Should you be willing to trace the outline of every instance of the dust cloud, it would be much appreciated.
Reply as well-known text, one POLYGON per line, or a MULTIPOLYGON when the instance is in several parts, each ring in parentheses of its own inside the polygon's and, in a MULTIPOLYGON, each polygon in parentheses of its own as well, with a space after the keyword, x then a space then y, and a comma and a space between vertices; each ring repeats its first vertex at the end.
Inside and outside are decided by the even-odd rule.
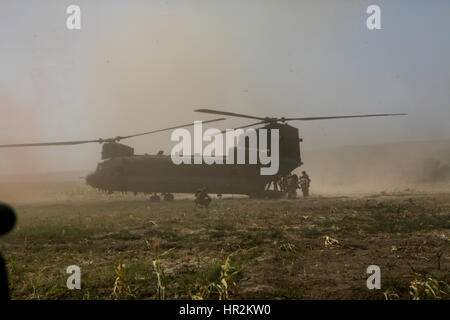
POLYGON ((442 141, 400 142, 396 143, 355 146, 308 150, 303 152, 303 159, 304 165, 296 171, 306 170, 313 180, 311 188, 316 193, 346 194, 359 193, 397 192, 430 191, 450 191, 450 175, 444 171, 450 163, 450 139, 442 141), (434 163, 438 161, 442 171, 435 176, 431 174, 427 164, 430 160, 434 163))
MULTIPOLYGON (((304 141, 302 155, 304 166, 313 180, 312 191, 317 193, 380 191, 421 181, 420 172, 426 159, 439 159, 446 166, 445 143, 393 143, 397 141, 448 139, 450 133, 448 124, 449 78, 448 58, 450 46, 440 38, 448 29, 448 21, 445 17, 445 4, 413 7, 410 12, 404 12, 400 4, 390 4, 383 19, 390 32, 368 33, 364 25, 365 9, 361 4, 342 5, 334 1, 319 4, 315 2, 261 1, 243 4, 239 1, 194 1, 190 3, 159 1, 130 3, 122 1, 82 2, 83 27, 80 32, 67 32, 60 14, 65 12, 64 4, 42 4, 33 7, 10 0, 0 14, 0 35, 6 39, 0 51, 0 61, 3 72, 0 76, 1 135, 0 144, 106 138, 137 133, 214 117, 193 113, 196 108, 220 109, 256 115, 294 117, 395 112, 407 112, 409 117, 290 123, 301 128, 304 141), (424 10, 429 17, 439 17, 414 26, 409 23, 424 10), (11 17, 20 17, 20 28, 13 28, 11 17), (354 146, 343 147, 343 141, 354 146)), ((94 144, 65 147, 0 150, 0 185, 12 175, 20 175, 22 180, 46 180, 49 172, 75 172, 70 180, 79 183, 79 177, 93 171, 100 158, 101 145, 94 144)), ((139 154, 171 150, 170 132, 125 140, 139 154)), ((223 129, 249 124, 245 119, 230 118, 213 126, 223 129)), ((29 193, 42 187, 32 182, 29 193)))
MULTIPOLYGON (((14 99, 14 97, 4 91, 0 90, 0 103, 3 116, 0 117, 0 128, 7 128, 11 130, 1 130, 2 142, 11 141, 24 141, 33 136, 38 137, 42 136, 45 131, 42 124, 39 120, 38 109, 31 105, 24 106, 14 99)), ((0 150, 0 173, 5 172, 4 168, 12 172, 16 172, 29 173, 34 171, 29 168, 44 166, 46 158, 45 150, 27 150, 20 148, 14 149, 6 149, 0 150)))
MULTIPOLYGON (((230 36, 224 24, 188 8, 174 10, 166 14, 156 15, 135 6, 122 10, 117 16, 116 24, 110 26, 107 34, 114 34, 114 42, 108 36, 96 37, 95 43, 91 43, 92 49, 86 58, 89 87, 93 88, 86 96, 88 105, 92 106, 86 118, 91 127, 114 136, 146 131, 206 119, 219 118, 192 112, 194 109, 203 107, 216 108, 230 104, 230 98, 233 91, 233 47, 230 43, 230 36)), ((132 144, 137 153, 155 153, 162 149, 168 153, 173 145, 170 140, 170 132, 166 132, 130 140, 123 142, 132 144)), ((214 126, 222 126, 219 122, 214 126)))
MULTIPOLYGON (((450 140, 437 141, 401 142, 390 144, 381 144, 302 150, 302 156, 303 166, 294 171, 298 174, 305 169, 312 179, 311 190, 312 196, 348 196, 374 194, 389 194, 450 192, 450 140)), ((116 199, 142 199, 144 195, 135 196, 130 193, 126 195, 119 194, 107 195, 96 191, 84 183, 84 178, 89 171, 69 171, 54 173, 38 174, 4 175, 0 176, 0 199, 13 203, 25 203, 88 200, 92 199, 109 201, 116 199)))

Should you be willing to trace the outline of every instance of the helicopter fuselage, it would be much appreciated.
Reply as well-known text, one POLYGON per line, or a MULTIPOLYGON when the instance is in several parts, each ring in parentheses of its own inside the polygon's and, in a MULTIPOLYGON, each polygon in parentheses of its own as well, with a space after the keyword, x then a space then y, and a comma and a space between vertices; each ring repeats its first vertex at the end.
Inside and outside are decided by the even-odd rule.
MULTIPOLYGON (((118 156, 103 160, 99 163, 95 172, 87 177, 86 182, 93 187, 107 191, 137 192, 148 193, 157 192, 180 193, 193 193, 200 188, 206 188, 207 192, 218 193, 245 194, 249 195, 262 193, 269 182, 274 180, 274 176, 260 175, 261 164, 226 164, 226 160, 221 164, 195 164, 195 160, 188 164, 174 164, 170 156, 166 155, 130 155, 128 156, 118 156)), ((279 145, 280 161, 277 176, 285 176, 301 165, 298 129, 289 125, 277 123, 266 125, 264 129, 279 129, 279 145)), ((117 147, 121 150, 127 148, 117 147)), ((110 145, 108 149, 115 147, 110 145)))

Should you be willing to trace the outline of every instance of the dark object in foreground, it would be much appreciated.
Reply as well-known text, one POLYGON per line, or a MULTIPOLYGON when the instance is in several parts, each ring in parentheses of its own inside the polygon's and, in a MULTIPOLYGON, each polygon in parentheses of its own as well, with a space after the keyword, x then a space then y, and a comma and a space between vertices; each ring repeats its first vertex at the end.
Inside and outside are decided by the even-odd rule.
MULTIPOLYGON (((12 208, 4 204, 0 204, 0 235, 6 234, 14 227, 16 219, 15 214, 12 208)), ((6 265, 0 253, 0 300, 9 300, 9 295, 6 265)))

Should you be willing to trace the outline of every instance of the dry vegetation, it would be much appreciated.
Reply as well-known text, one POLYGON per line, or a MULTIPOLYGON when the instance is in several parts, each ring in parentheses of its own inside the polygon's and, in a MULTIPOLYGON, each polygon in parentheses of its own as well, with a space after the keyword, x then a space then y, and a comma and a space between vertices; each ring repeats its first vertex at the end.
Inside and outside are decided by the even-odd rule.
POLYGON ((55 190, 56 199, 42 202, 15 204, 20 222, 14 231, 0 240, 0 248, 8 263, 12 298, 17 299, 333 299, 449 299, 450 194, 384 194, 356 197, 313 197, 308 200, 268 200, 232 199, 214 200, 209 209, 195 208, 192 199, 183 199, 172 202, 150 203, 142 196, 100 194, 84 186, 67 184, 55 190), (74 264, 80 266, 82 271, 82 289, 70 291, 66 287, 66 267, 74 264), (367 290, 366 285, 366 268, 373 264, 380 266, 382 290, 367 290))

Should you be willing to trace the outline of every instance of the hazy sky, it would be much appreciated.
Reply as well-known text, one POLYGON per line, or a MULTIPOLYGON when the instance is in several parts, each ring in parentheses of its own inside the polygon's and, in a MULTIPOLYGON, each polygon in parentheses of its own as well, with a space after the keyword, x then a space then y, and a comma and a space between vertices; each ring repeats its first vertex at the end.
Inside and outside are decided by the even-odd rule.
MULTIPOLYGON (((450 1, 312 0, 275 0, 131 1, 83 1, 1 0, 0 7, 0 144, 97 138, 136 133, 212 117, 191 112, 197 108, 213 108, 265 116, 314 116, 398 112, 408 112, 408 117, 337 120, 291 123, 299 126, 304 139, 303 150, 344 145, 450 138, 450 40, 450 1), (71 4, 80 5, 82 12, 82 30, 66 30, 66 7, 71 4), (371 3, 381 6, 382 30, 369 31, 366 27, 366 9, 371 3)), ((93 170, 100 156, 101 145, 0 150, 0 174, 41 171, 93 170)), ((152 153, 162 149, 170 153, 169 133, 127 140, 138 153, 152 153)), ((230 118, 217 126, 223 128, 246 124, 246 120, 230 118)))

